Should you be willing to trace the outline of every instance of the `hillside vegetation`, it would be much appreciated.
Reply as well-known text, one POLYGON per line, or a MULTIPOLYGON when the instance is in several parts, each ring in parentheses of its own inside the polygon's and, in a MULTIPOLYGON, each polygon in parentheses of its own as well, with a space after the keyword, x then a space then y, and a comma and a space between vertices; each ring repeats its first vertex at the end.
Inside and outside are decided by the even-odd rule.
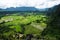
POLYGON ((27 15, 22 15, 13 14, 9 15, 6 15, 0 18, 0 38, 3 39, 7 40, 8 39, 14 40, 23 39, 21 38, 26 39, 27 35, 30 34, 34 36, 34 38, 39 38, 40 36, 39 37, 36 35, 41 35, 41 32, 46 28, 47 24, 46 23, 47 19, 48 19, 46 15, 32 15, 34 14, 30 15, 31 14, 27 15))

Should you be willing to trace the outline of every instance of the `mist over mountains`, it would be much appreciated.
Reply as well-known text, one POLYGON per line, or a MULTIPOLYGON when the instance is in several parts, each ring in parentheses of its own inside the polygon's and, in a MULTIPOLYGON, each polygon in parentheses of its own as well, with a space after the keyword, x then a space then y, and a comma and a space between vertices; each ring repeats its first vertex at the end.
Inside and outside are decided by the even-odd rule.
POLYGON ((17 8, 12 7, 11 8, 1 9, 0 10, 1 11, 46 11, 48 9, 40 9, 33 7, 15 7, 17 8))
POLYGON ((50 8, 45 8, 41 9, 33 7, 15 7, 17 8, 12 7, 4 9, 1 9, 0 7, 0 11, 46 11, 50 12, 56 9, 58 5, 56 5, 50 8))

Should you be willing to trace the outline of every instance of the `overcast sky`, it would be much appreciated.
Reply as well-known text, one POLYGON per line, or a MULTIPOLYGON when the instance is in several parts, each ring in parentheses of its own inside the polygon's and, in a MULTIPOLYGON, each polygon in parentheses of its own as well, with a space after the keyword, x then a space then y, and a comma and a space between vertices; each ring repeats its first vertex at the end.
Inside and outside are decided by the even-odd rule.
POLYGON ((26 6, 30 7, 41 8, 39 9, 45 8, 49 8, 55 5, 56 5, 60 4, 60 0, 0 0, 0 8, 4 8, 17 7, 26 6))

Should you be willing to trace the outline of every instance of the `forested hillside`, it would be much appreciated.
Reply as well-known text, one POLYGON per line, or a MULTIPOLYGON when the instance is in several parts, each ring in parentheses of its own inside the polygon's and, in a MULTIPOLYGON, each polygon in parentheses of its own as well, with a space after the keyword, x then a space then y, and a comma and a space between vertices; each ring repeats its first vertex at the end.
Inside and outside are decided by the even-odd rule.
POLYGON ((47 26, 45 30, 44 28, 44 31, 42 33, 43 37, 49 37, 50 39, 54 38, 54 40, 60 40, 60 5, 56 5, 58 6, 53 7, 53 9, 49 11, 51 11, 50 14, 48 22, 47 20, 47 26))
POLYGON ((57 5, 53 7, 48 9, 48 11, 40 12, 36 12, 38 11, 34 12, 30 11, 31 12, 25 11, 26 12, 16 11, 0 11, 0 39, 3 40, 60 40, 60 7, 59 9, 60 5, 57 5))

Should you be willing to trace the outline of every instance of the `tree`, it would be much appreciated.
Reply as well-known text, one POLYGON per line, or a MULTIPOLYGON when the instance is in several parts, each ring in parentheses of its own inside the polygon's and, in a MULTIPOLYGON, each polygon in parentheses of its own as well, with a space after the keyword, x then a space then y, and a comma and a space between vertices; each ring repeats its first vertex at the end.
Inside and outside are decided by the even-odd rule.
POLYGON ((46 35, 53 37, 57 38, 55 39, 58 40, 60 39, 60 4, 54 7, 53 8, 52 12, 50 13, 50 17, 47 23, 47 25, 46 29, 44 29, 43 33, 42 31, 42 36, 48 36, 46 35))

